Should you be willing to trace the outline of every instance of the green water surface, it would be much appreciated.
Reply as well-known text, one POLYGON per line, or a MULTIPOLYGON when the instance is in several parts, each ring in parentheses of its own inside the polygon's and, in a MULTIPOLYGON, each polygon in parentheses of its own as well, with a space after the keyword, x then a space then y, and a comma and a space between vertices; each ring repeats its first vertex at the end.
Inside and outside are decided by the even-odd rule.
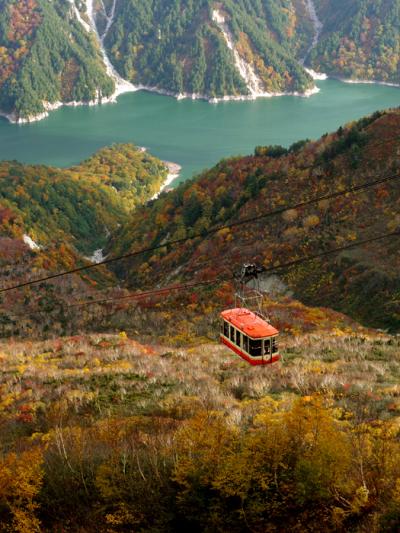
POLYGON ((347 84, 334 80, 317 82, 321 92, 309 98, 291 97, 278 97, 253 101, 212 104, 202 101, 181 100, 144 92, 124 94, 118 98, 118 103, 92 107, 65 107, 53 112, 44 121, 23 125, 13 125, 0 118, 0 159, 14 159, 28 163, 41 163, 64 167, 78 163, 92 154, 100 147, 117 142, 132 142, 140 146, 145 146, 153 154, 162 159, 179 163, 182 167, 181 179, 186 179, 203 169, 210 167, 223 157, 253 153, 255 145, 280 144, 287 146, 300 139, 307 138, 315 139, 324 133, 335 130, 340 125, 377 110, 400 106, 400 88, 363 84, 347 84))

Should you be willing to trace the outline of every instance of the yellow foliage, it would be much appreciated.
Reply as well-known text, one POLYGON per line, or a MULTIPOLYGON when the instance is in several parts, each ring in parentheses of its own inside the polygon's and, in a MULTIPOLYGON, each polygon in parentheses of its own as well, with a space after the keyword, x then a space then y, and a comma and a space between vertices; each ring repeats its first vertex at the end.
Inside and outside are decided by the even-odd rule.
POLYGON ((98 467, 96 474, 96 486, 99 491, 101 495, 105 500, 109 500, 118 499, 119 494, 118 490, 118 486, 115 485, 113 481, 115 465, 104 463, 98 467))
POLYGON ((354 498, 352 502, 351 510, 355 513, 359 513, 363 507, 364 507, 368 504, 369 496, 369 491, 366 486, 361 486, 356 490, 354 498))
POLYGON ((140 518, 135 515, 125 504, 121 503, 119 506, 118 510, 112 513, 106 515, 106 521, 108 525, 117 526, 121 527, 122 526, 132 526, 136 524, 140 523, 140 518))
POLYGON ((226 238, 230 233, 230 229, 228 228, 223 228, 217 232, 217 235, 222 238, 226 238))
POLYGON ((0 463, 0 503, 8 508, 12 517, 12 531, 19 533, 33 533, 41 531, 40 522, 35 513, 39 507, 36 500, 42 485, 43 476, 42 463, 43 462, 42 451, 39 447, 28 451, 24 452, 19 455, 11 453, 4 457, 0 463))
POLYGON ((25 370, 26 372, 27 366, 27 365, 22 364, 17 366, 17 370, 19 374, 24 374, 25 370))
POLYGON ((306 217, 303 222, 303 226, 306 228, 311 228, 317 226, 320 222, 320 220, 318 216, 316 215, 311 215, 307 217, 306 217))
POLYGON ((397 477, 395 488, 393 492, 393 499, 396 504, 400 507, 400 476, 398 479, 397 477))
POLYGON ((341 337, 345 337, 346 335, 346 333, 342 330, 338 328, 333 328, 332 333, 334 336, 341 337))
POLYGON ((204 485, 211 485, 219 468, 223 461, 225 455, 232 446, 232 441, 236 433, 233 428, 227 426, 226 422, 223 418, 220 413, 204 412, 200 412, 192 419, 185 423, 176 436, 176 444, 178 452, 178 460, 175 466, 174 479, 182 488, 181 496, 190 491, 191 487, 191 479, 196 478, 204 485))

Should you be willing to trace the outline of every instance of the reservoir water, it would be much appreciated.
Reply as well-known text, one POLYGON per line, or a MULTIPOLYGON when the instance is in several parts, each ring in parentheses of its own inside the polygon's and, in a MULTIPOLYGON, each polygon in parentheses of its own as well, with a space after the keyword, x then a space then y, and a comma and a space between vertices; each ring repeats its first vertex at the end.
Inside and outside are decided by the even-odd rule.
POLYGON ((224 157, 252 153, 256 145, 280 144, 285 146, 304 138, 316 139, 324 133, 336 130, 338 126, 378 110, 400 105, 400 88, 369 84, 346 84, 335 80, 317 81, 321 91, 310 98, 304 98, 287 96, 249 101, 212 104, 202 101, 181 100, 144 92, 129 93, 120 96, 117 103, 94 107, 83 106, 75 108, 65 107, 53 112, 44 121, 23 125, 13 125, 0 118, 0 159, 14 159, 28 163, 40 163, 64 167, 79 163, 101 147, 118 142, 132 142, 140 146, 145 146, 153 154, 162 159, 178 163, 182 166, 181 179, 187 179, 203 169, 210 167, 224 157))

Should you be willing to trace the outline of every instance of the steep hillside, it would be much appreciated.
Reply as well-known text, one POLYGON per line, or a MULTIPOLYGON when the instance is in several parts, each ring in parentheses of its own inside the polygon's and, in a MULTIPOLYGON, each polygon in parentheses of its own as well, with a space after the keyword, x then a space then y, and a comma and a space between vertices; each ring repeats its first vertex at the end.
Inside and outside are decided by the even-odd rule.
MULTIPOLYGON (((146 201, 159 191, 166 178, 168 171, 164 163, 132 145, 117 145, 101 150, 77 167, 65 170, 43 166, 22 165, 16 162, 0 162, 0 275, 2 287, 85 265, 91 262, 83 256, 93 256, 92 261, 101 259, 101 252, 111 233, 127 220, 128 214, 134 207, 146 201)), ((94 296, 97 288, 117 284, 113 275, 103 267, 65 279, 57 279, 48 284, 41 284, 17 293, 6 293, 1 297, 0 322, 1 336, 34 332, 37 336, 48 330, 64 332, 69 323, 62 305, 74 298, 94 296)))
POLYGON ((113 147, 102 149, 89 159, 76 167, 64 170, 40 165, 25 165, 14 162, 0 162, 1 235, 5 236, 18 237, 25 233, 40 245, 58 242, 71 243, 81 252, 87 253, 105 245, 108 235, 127 219, 128 212, 136 206, 142 204, 159 191, 167 176, 168 170, 164 163, 132 145, 114 145, 113 147))
POLYGON ((399 84, 399 0, 358 0, 349 4, 346 0, 226 0, 218 2, 214 0, 129 0, 125 1, 111 0, 54 0, 0 0, 0 111, 12 121, 22 121, 44 117, 47 111, 63 104, 107 102, 122 92, 143 88, 180 96, 202 97, 213 100, 224 98, 250 98, 280 93, 312 94, 316 89, 309 70, 303 65, 334 76, 382 81, 399 84))
MULTIPOLYGON (((255 156, 225 160, 193 181, 184 184, 170 194, 163 195, 149 207, 137 210, 128 223, 116 235, 108 252, 116 255, 171 240, 198 235, 211 228, 337 191, 399 173, 400 111, 394 110, 368 117, 328 135, 316 142, 297 143, 288 151, 280 147, 258 147, 255 156)), ((197 237, 181 245, 160 248, 152 253, 120 265, 117 272, 133 288, 166 284, 178 280, 205 279, 219 275, 228 278, 242 262, 253 261, 268 267, 396 230, 400 223, 399 200, 399 181, 395 180, 360 193, 343 196, 331 201, 324 201, 249 224, 222 230, 207 238, 197 237)), ((399 329, 399 316, 399 243, 396 237, 344 252, 333 257, 321 258, 278 273, 282 281, 304 302, 327 305, 347 313, 366 324, 399 329)))
POLYGON ((282 338, 283 361, 270 368, 251 368, 221 346, 192 339, 192 346, 177 348, 168 344, 151 346, 126 335, 84 335, 39 342, 0 342, 0 423, 2 434, 0 454, 1 493, 0 522, 11 530, 48 532, 58 530, 94 532, 127 531, 230 531, 281 531, 282 523, 294 531, 324 531, 394 532, 399 524, 400 445, 399 440, 399 339, 360 330, 350 335, 314 330, 312 334, 282 338))
POLYGON ((347 0, 315 0, 318 15, 323 25, 317 46, 311 52, 309 62, 315 70, 343 78, 361 80, 375 80, 388 83, 400 84, 400 0, 360 0, 348 2, 347 0))
MULTIPOLYGON (((245 95, 254 96, 265 93, 294 92, 303 93, 313 87, 312 81, 296 59, 305 49, 310 38, 306 31, 310 29, 304 21, 304 5, 301 1, 275 0, 271 2, 247 1, 231 1, 217 2, 205 0, 199 2, 166 0, 148 1, 131 0, 127 2, 114 2, 115 18, 105 38, 105 42, 111 61, 122 75, 136 84, 163 89, 176 94, 184 93, 216 97, 245 95)), ((100 10, 98 17, 100 22, 102 14, 100 10)))
POLYGON ((60 103, 89 102, 99 103, 113 94, 115 87, 113 79, 108 76, 99 50, 94 37, 74 6, 73 1, 53 0, 0 0, 0 110, 13 121, 27 120, 55 107, 60 103))

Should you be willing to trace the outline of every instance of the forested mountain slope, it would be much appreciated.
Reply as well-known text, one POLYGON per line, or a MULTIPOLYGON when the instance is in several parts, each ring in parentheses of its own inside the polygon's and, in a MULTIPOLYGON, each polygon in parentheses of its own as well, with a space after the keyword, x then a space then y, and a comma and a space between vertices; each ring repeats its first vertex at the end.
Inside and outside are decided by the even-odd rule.
POLYGON ((333 75, 350 79, 369 80, 376 80, 389 83, 400 84, 400 0, 315 0, 318 15, 323 23, 323 26, 319 42, 310 55, 309 61, 315 70, 333 75))
POLYGON ((0 525, 6 531, 80 531, 89 533, 127 531, 216 531, 236 533, 290 530, 303 531, 388 533, 399 530, 400 436, 400 336, 368 329, 332 309, 308 307, 288 296, 290 286, 302 299, 347 308, 365 321, 398 328, 399 237, 343 253, 333 259, 312 262, 279 275, 284 294, 264 298, 272 323, 279 328, 280 361, 269 367, 251 367, 218 342, 220 310, 233 303, 230 275, 236 266, 249 259, 269 265, 399 228, 399 182, 394 180, 355 195, 349 194, 235 228, 221 230, 211 238, 204 234, 212 226, 258 214, 360 183, 400 174, 400 110, 392 110, 362 119, 316 141, 300 141, 287 150, 281 147, 257 147, 254 156, 232 158, 139 209, 131 190, 135 186, 142 200, 149 196, 163 169, 161 163, 128 145, 102 150, 80 166, 65 171, 5 162, 0 167, 4 206, 0 211, 0 288, 85 263, 72 245, 78 237, 89 244, 91 233, 101 231, 103 224, 123 223, 131 206, 137 207, 129 222, 116 232, 109 252, 115 254, 203 232, 180 246, 166 246, 145 256, 126 258, 116 270, 119 279, 103 267, 0 293, 0 525), (221 275, 220 285, 134 301, 122 283, 140 291, 180 279, 206 279, 221 275), (42 250, 23 248, 22 230, 41 237, 42 250), (50 246, 56 235, 70 240, 66 246, 50 246), (85 227, 90 211, 97 226, 85 227), (125 210, 117 221, 117 204, 125 210))
POLYGON ((126 220, 130 210, 154 196, 160 189, 167 176, 168 171, 164 163, 146 152, 131 145, 115 145, 110 148, 103 148, 89 159, 81 164, 70 169, 59 169, 42 165, 26 165, 15 162, 0 162, 0 203, 2 211, 0 230, 2 235, 17 237, 26 233, 40 245, 58 242, 70 243, 82 252, 87 253, 104 245, 108 235, 126 220))
MULTIPOLYGON (((143 203, 159 191, 168 173, 166 166, 159 160, 132 145, 117 145, 101 150, 79 166, 69 169, 60 169, 38 165, 24 165, 14 161, 0 163, 0 276, 2 288, 32 279, 90 264, 96 257, 90 261, 84 256, 92 256, 94 251, 104 247, 111 233, 127 220, 128 214, 134 207, 143 203)), ((80 298, 99 287, 117 283, 112 274, 103 267, 83 274, 82 278, 78 276, 57 280, 52 284, 40 284, 22 294, 12 292, 1 297, 0 326, 2 336, 6 335, 17 324, 18 333, 31 332, 33 325, 37 324, 36 335, 48 329, 50 322, 54 332, 61 326, 60 320, 64 320, 64 311, 54 316, 50 315, 55 303, 59 312, 61 302, 69 302, 75 296, 80 298)))
POLYGON ((54 0, 0 0, 0 110, 14 120, 25 119, 39 115, 60 102, 66 103, 81 102, 100 102, 113 94, 115 86, 113 79, 108 76, 94 36, 79 20, 72 1, 54 0))
POLYGON ((0 342, 0 422, 2 430, 0 468, 2 483, 0 522, 10 530, 50 532, 60 530, 105 533, 120 531, 157 531, 165 533, 184 531, 274 532, 283 530, 314 531, 332 533, 340 531, 390 533, 398 530, 400 464, 398 375, 400 371, 399 338, 362 331, 348 335, 316 332, 281 339, 285 358, 273 367, 251 368, 223 347, 193 338, 191 346, 149 345, 126 333, 81 335, 68 338, 52 338, 44 342, 0 342))
MULTIPOLYGON (((395 110, 373 115, 323 137, 317 142, 297 143, 288 151, 280 147, 261 147, 256 150, 256 155, 225 160, 193 181, 187 182, 169 194, 164 194, 151 205, 133 212, 130 222, 115 235, 109 252, 117 255, 151 245, 199 234, 214 227, 364 183, 399 173, 400 125, 400 112, 395 110)), ((181 245, 163 248, 119 266, 117 271, 132 287, 141 288, 186 279, 207 279, 217 276, 231 276, 233 270, 244 262, 253 261, 268 267, 399 229, 400 222, 399 201, 400 181, 395 180, 360 193, 347 195, 330 201, 324 201, 277 216, 234 228, 222 230, 208 238, 196 238, 181 245)), ((370 325, 399 328, 400 255, 398 237, 299 265, 277 275, 303 302, 332 306, 370 325)))
POLYGON ((310 25, 304 18, 304 5, 302 1, 278 0, 263 2, 257 0, 216 2, 209 0, 194 1, 158 0, 130 0, 116 3, 115 20, 108 33, 105 42, 110 58, 122 75, 135 83, 168 90, 174 93, 185 93, 218 97, 240 95, 255 95, 270 92, 304 92, 312 87, 312 81, 297 60, 304 52, 310 39, 310 25))
POLYGON ((311 94, 315 91, 314 81, 303 65, 336 76, 399 83, 399 0, 358 0, 354 2, 329 0, 210 0, 67 0, 0 0, 0 110, 12 120, 32 119, 63 103, 97 103, 108 100, 120 92, 142 87, 172 94, 216 99, 226 97, 241 98, 284 93, 311 94))

